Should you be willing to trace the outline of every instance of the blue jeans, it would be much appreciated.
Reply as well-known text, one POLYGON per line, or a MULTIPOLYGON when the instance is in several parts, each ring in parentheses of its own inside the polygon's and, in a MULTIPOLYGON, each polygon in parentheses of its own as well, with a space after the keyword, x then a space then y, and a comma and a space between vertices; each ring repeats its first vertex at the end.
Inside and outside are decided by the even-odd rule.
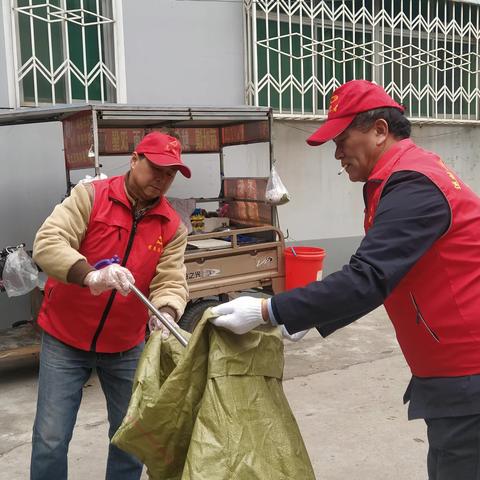
MULTIPOLYGON (((37 407, 32 439, 31 480, 66 480, 68 473, 67 454, 82 396, 83 387, 89 378, 95 367, 106 399, 109 424, 109 438, 111 438, 120 425, 126 412, 132 391, 132 383, 138 360, 143 349, 144 343, 125 352, 111 354, 88 352, 73 348, 44 333, 42 338, 37 407)), ((110 444, 106 472, 106 480, 140 480, 143 465, 139 460, 110 444)))

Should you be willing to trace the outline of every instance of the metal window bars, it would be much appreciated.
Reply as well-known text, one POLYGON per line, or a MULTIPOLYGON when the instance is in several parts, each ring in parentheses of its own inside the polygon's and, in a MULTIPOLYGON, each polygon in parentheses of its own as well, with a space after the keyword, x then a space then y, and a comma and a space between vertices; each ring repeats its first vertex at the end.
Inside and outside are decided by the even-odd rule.
POLYGON ((115 102, 117 87, 115 46, 116 27, 113 12, 114 7, 111 0, 10 0, 12 16, 11 27, 14 40, 14 56, 17 104, 21 106, 32 105, 85 102, 115 102))
POLYGON ((479 101, 480 47, 480 2, 433 0, 244 0, 246 102, 252 105, 273 107, 276 118, 295 119, 320 119, 326 116, 328 98, 334 89, 348 80, 362 78, 372 80, 384 86, 389 94, 406 107, 408 116, 416 122, 445 123, 480 123, 479 101))

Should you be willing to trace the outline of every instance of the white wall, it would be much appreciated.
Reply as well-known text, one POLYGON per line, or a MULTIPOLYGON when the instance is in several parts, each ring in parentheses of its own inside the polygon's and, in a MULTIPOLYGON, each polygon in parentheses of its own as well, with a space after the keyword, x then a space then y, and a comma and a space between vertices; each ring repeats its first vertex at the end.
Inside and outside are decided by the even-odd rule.
POLYGON ((414 126, 412 133, 412 139, 419 145, 428 150, 432 150, 441 156, 444 161, 458 174, 460 178, 472 188, 480 196, 480 126, 462 126, 446 125, 444 126, 414 126))
MULTIPOLYGON (((35 232, 54 207, 64 196, 66 189, 61 127, 59 123, 26 125, 7 127, 0 127, 0 162, 2 166, 2 173, 0 177, 0 248, 25 242, 27 248, 31 250, 35 232)), ((10 326, 14 321, 30 319, 28 296, 8 298, 6 293, 0 293, 0 329, 10 326)))
POLYGON ((239 105, 244 103, 243 30, 243 11, 242 2, 217 1, 137 0, 123 1, 124 32, 125 40, 125 60, 127 67, 127 95, 129 103, 146 104, 224 105, 239 105))
POLYGON ((4 2, 0 1, 0 108, 6 108, 10 106, 9 103, 8 91, 6 57, 4 29, 3 12, 3 3, 4 2))
POLYGON ((362 201, 361 184, 349 182, 347 174, 337 175, 340 162, 334 159, 333 142, 317 147, 308 146, 304 140, 316 129, 317 124, 306 122, 285 122, 275 121, 274 126, 274 143, 277 169, 292 198, 288 204, 279 207, 279 214, 283 231, 288 228, 291 241, 297 241, 356 236, 361 235, 363 206, 362 201))

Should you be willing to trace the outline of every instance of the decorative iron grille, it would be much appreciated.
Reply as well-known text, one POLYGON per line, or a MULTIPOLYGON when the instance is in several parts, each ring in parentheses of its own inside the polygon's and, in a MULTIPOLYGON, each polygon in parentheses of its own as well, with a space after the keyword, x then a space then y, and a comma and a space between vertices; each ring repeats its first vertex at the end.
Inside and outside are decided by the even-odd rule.
POLYGON ((368 79, 383 85, 389 94, 406 107, 409 117, 420 121, 461 122, 480 122, 479 101, 480 48, 480 7, 477 2, 465 2, 438 0, 244 0, 245 20, 246 82, 246 101, 252 105, 273 107, 277 117, 294 118, 324 118, 327 112, 329 95, 337 87, 350 79, 368 79))
POLYGON ((32 105, 97 101, 102 102, 117 102, 117 84, 115 51, 116 37, 113 0, 11 0, 12 22, 12 31, 14 42, 15 79, 17 87, 17 105, 32 105))

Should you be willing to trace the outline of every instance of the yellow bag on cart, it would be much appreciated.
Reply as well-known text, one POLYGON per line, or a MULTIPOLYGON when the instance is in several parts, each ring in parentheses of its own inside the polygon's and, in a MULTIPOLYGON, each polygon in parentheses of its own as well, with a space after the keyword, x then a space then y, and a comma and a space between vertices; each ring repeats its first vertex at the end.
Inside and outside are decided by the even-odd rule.
POLYGON ((147 466, 149 478, 153 480, 266 480, 316 479, 296 422, 282 389, 283 361, 283 344, 278 328, 260 328, 241 336, 213 327, 208 321, 209 311, 207 311, 192 336, 186 332, 181 333, 190 340, 187 349, 181 346, 172 334, 165 340, 158 331, 152 334, 140 359, 135 378, 132 397, 126 417, 112 440, 116 446, 138 457, 147 466))

